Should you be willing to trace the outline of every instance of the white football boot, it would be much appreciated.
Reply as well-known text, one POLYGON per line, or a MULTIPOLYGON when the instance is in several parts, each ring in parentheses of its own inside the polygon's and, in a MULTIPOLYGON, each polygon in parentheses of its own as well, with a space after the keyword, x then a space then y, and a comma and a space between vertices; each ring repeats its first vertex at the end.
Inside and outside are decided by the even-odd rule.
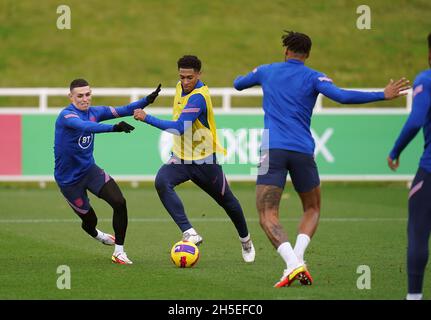
POLYGON ((100 241, 105 245, 107 245, 111 246, 115 245, 115 238, 114 236, 109 234, 105 234, 105 238, 100 241))
POLYGON ((115 251, 111 258, 112 262, 118 264, 133 264, 133 263, 127 256, 126 252, 119 252, 115 253, 115 251))
POLYGON ((111 245, 109 246, 115 245, 115 238, 114 236, 107 233, 105 233, 97 229, 98 234, 94 239, 100 242, 105 245, 111 245))
POLYGON ((184 232, 183 235, 182 240, 184 241, 188 241, 192 242, 196 245, 198 246, 203 242, 203 238, 198 234, 197 233, 193 234, 192 234, 188 232, 184 232))
POLYGON ((245 262, 250 263, 250 262, 254 262, 255 258, 255 249, 251 239, 247 240, 249 241, 243 242, 241 241, 242 252, 242 256, 245 262))

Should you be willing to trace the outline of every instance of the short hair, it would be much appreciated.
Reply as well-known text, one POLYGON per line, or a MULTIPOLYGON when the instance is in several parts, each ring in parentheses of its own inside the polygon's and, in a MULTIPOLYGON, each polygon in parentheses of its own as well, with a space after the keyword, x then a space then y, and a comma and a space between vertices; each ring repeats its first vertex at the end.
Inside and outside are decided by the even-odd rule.
POLYGON ((89 86, 89 83, 84 79, 74 79, 70 84, 70 90, 71 92, 74 88, 81 87, 89 86))
POLYGON ((431 33, 429 33, 428 38, 428 46, 431 51, 431 33))
POLYGON ((177 62, 178 69, 182 68, 189 69, 191 68, 195 70, 196 71, 200 71, 201 69, 201 62, 197 56, 191 55, 184 55, 184 56, 180 58, 177 62))
POLYGON ((305 34, 297 32, 284 30, 286 34, 282 35, 282 42, 283 46, 287 48, 287 49, 299 54, 309 54, 311 50, 312 42, 310 38, 310 37, 305 34))

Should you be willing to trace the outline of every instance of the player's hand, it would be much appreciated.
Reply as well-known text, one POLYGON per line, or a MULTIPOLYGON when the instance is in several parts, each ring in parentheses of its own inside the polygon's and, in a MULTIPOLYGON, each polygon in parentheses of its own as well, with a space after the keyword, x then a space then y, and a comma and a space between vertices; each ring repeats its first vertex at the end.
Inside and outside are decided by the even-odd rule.
POLYGON ((146 97, 147 102, 150 104, 154 102, 158 95, 161 90, 161 84, 159 84, 155 91, 154 91, 146 97))
POLYGON ((411 86, 407 84, 409 84, 409 80, 403 77, 404 78, 402 78, 395 82, 394 82, 392 78, 386 87, 385 86, 384 92, 384 96, 386 100, 390 100, 398 97, 407 95, 407 92, 402 92, 411 88, 411 86))
POLYGON ((147 114, 146 113, 143 109, 135 109, 134 111, 134 115, 133 115, 135 120, 144 121, 145 119, 147 114))
POLYGON ((113 130, 115 132, 124 132, 129 133, 135 129, 133 126, 123 121, 122 121, 119 123, 114 125, 113 130))
POLYGON ((391 170, 396 171, 396 170, 399 166, 399 158, 395 159, 392 159, 389 155, 387 159, 388 165, 389 166, 391 170))

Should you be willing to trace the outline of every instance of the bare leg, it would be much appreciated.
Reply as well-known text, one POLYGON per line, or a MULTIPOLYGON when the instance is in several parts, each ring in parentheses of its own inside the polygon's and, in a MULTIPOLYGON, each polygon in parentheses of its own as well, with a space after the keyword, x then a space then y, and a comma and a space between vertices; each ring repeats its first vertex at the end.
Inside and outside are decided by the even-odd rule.
POLYGON ((303 208, 304 213, 299 225, 298 233, 303 233, 307 235, 311 238, 314 234, 317 228, 319 220, 320 214, 320 205, 321 201, 320 190, 320 186, 313 188, 310 192, 299 193, 300 198, 302 202, 303 208))
POLYGON ((260 224, 262 228, 266 234, 268 238, 276 249, 283 243, 289 241, 286 233, 283 229, 279 222, 279 206, 282 193, 283 189, 275 186, 267 185, 256 185, 256 206, 259 214, 260 224))

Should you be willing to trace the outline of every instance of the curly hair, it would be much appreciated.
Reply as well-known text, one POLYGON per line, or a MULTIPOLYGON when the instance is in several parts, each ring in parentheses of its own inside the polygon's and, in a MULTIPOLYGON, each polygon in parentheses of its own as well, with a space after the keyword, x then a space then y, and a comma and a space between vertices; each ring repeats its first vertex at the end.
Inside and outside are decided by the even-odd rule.
POLYGON ((287 48, 287 49, 299 54, 306 54, 308 55, 311 49, 312 43, 310 37, 302 33, 292 31, 288 31, 286 30, 283 32, 287 33, 282 36, 282 42, 283 46, 287 48))
POLYGON ((177 63, 178 67, 178 69, 183 68, 187 69, 191 69, 191 68, 198 72, 201 70, 201 62, 197 56, 191 55, 185 55, 179 59, 177 63))

